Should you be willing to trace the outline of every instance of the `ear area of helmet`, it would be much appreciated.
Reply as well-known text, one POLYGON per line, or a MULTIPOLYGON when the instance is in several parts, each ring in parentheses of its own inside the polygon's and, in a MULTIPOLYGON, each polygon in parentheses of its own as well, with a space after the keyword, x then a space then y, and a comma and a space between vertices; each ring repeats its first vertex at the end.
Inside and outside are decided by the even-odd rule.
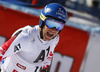
POLYGON ((47 17, 42 14, 41 13, 40 17, 41 21, 42 19, 44 22, 47 17))

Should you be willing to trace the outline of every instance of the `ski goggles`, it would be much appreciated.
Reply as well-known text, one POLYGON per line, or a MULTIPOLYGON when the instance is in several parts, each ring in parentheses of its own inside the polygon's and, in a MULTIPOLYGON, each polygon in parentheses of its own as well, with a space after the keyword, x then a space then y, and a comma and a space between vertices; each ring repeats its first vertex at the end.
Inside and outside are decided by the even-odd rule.
POLYGON ((57 31, 59 31, 63 29, 64 27, 64 23, 60 21, 50 18, 47 18, 45 21, 46 26, 49 28, 56 28, 57 31))
POLYGON ((53 18, 46 17, 42 14, 41 13, 40 17, 45 23, 48 28, 57 28, 55 29, 59 31, 62 30, 64 27, 65 23, 61 21, 53 19, 53 18))

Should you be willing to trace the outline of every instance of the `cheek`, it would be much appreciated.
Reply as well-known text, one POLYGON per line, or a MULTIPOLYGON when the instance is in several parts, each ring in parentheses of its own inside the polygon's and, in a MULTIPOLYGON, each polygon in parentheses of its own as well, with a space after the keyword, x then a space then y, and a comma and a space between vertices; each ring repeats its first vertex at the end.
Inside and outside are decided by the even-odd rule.
POLYGON ((56 35, 60 32, 57 32, 53 35, 56 35))
POLYGON ((47 26, 44 26, 44 32, 46 33, 49 29, 47 26))
POLYGON ((47 33, 48 30, 46 26, 45 26, 43 30, 43 34, 47 33))

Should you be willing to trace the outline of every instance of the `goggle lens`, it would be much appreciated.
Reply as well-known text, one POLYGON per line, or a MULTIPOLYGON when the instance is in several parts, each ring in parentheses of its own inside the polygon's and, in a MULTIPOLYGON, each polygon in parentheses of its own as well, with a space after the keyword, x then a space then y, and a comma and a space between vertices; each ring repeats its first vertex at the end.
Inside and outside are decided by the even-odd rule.
POLYGON ((48 28, 57 28, 55 29, 59 31, 62 30, 64 27, 64 23, 60 21, 53 19, 48 18, 48 19, 45 20, 45 24, 46 24, 48 28))

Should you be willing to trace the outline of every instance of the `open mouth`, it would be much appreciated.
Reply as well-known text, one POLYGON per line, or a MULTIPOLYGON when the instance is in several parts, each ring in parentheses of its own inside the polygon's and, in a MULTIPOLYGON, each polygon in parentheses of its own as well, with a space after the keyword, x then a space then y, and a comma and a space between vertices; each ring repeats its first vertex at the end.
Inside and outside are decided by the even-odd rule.
POLYGON ((51 37, 53 36, 54 35, 49 32, 47 32, 47 36, 50 37, 51 37))

